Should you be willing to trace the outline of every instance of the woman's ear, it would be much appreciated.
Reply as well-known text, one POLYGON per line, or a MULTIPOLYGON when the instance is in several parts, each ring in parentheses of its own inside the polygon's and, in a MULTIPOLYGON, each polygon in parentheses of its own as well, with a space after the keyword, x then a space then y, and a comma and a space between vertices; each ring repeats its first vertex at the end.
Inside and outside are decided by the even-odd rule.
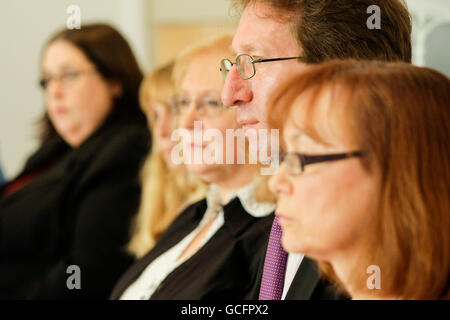
POLYGON ((108 80, 108 82, 110 89, 112 95, 114 99, 119 98, 122 96, 123 92, 123 87, 120 81, 116 79, 110 79, 112 80, 108 80))

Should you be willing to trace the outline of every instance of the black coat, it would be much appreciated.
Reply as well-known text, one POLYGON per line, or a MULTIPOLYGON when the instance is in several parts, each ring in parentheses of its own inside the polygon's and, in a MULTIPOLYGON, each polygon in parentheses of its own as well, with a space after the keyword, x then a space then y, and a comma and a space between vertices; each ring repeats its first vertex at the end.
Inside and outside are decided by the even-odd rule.
MULTIPOLYGON (((219 300, 236 299, 243 299, 247 296, 257 280, 258 269, 263 261, 267 238, 273 219, 273 214, 260 218, 256 218, 247 213, 237 197, 224 206, 224 224, 202 248, 167 276, 151 297, 151 299, 183 300, 188 299, 215 299, 219 300)), ((127 271, 116 285, 110 299, 119 299, 125 290, 136 280, 149 264, 166 251, 182 240, 198 226, 207 208, 206 199, 192 205, 182 212, 165 232, 152 250, 127 271)))
POLYGON ((48 141, 27 161, 25 168, 18 178, 43 167, 56 160, 56 164, 14 193, 7 196, 0 196, 0 299, 26 299, 107 298, 119 276, 130 266, 133 260, 123 249, 129 238, 130 221, 138 209, 140 198, 139 172, 143 160, 149 149, 150 136, 146 125, 121 119, 117 116, 112 116, 79 147, 72 149, 58 136, 48 141), (69 276, 66 269, 71 265, 78 265, 81 271, 81 290, 69 290, 66 283, 69 276))

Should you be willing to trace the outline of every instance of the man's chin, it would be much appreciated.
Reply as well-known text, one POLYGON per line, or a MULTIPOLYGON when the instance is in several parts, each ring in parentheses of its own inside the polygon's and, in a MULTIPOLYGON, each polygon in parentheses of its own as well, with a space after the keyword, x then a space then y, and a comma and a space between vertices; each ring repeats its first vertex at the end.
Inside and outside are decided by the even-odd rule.
MULTIPOLYGON (((249 129, 245 134, 247 140, 249 144, 249 152, 253 154, 258 155, 262 154, 266 155, 270 149, 271 141, 271 135, 269 130, 264 135, 264 132, 259 130, 268 130, 262 126, 260 129, 249 129)), ((261 161, 262 159, 257 158, 261 161)))

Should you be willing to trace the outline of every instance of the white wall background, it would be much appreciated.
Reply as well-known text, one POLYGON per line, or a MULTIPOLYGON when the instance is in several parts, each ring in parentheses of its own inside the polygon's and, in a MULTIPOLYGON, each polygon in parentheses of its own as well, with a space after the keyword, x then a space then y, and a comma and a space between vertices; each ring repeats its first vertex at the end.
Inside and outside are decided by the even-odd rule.
POLYGON ((69 16, 66 12, 67 8, 70 4, 80 5, 82 22, 95 21, 108 22, 120 28, 129 40, 142 66, 148 69, 149 65, 147 41, 143 28, 143 22, 145 17, 142 13, 143 2, 139 0, 124 1, 116 0, 97 0, 93 1, 85 0, 53 0, 39 1, 19 0, 9 1, 1 0, 0 5, 0 50, 1 54, 0 65, 0 159, 4 173, 9 177, 15 175, 22 167, 27 156, 37 148, 35 120, 43 113, 43 96, 37 85, 37 81, 39 77, 39 62, 42 47, 50 35, 66 25, 66 21, 69 16))
MULTIPOLYGON (((27 156, 37 148, 36 127, 32 125, 43 111, 43 97, 38 87, 40 50, 49 36, 65 25, 68 17, 66 10, 70 4, 80 5, 82 22, 97 21, 107 22, 117 27, 126 36, 134 50, 143 69, 147 72, 152 66, 152 27, 166 23, 205 22, 230 19, 229 0, 44 0, 40 1, 20 0, 1 0, 0 5, 0 102, 0 162, 7 177, 13 177, 22 167, 27 156)), ((434 67, 450 75, 450 0, 407 0, 414 18, 414 63, 434 67)))
POLYGON ((450 78, 450 0, 407 0, 411 14, 413 18, 413 63, 422 66, 429 66, 447 74, 450 78))
POLYGON ((36 138, 37 127, 33 125, 43 112, 43 96, 37 85, 41 48, 50 35, 66 25, 66 21, 69 16, 66 12, 68 6, 72 4, 80 6, 82 23, 89 22, 107 22, 118 28, 128 39, 144 71, 149 71, 152 66, 151 26, 160 23, 167 23, 224 19, 228 17, 228 0, 79 0, 47 0, 41 1, 19 0, 1 0, 0 5, 0 102, 0 164, 6 176, 11 178, 22 168, 26 159, 38 146, 36 138))

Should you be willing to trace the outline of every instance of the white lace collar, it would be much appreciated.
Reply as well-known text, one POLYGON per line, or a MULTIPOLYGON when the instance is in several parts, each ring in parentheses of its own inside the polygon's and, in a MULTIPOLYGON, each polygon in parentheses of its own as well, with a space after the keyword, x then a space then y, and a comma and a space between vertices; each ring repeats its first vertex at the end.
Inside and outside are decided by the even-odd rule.
MULTIPOLYGON (((245 210, 251 215, 255 217, 263 217, 268 215, 274 211, 276 206, 271 203, 257 202, 255 198, 254 189, 254 183, 252 182, 231 195, 225 203, 228 203, 237 196, 245 210)), ((220 187, 215 184, 211 184, 208 189, 207 196, 206 194, 207 207, 210 209, 216 208, 221 210, 222 206, 220 196, 220 187)))

